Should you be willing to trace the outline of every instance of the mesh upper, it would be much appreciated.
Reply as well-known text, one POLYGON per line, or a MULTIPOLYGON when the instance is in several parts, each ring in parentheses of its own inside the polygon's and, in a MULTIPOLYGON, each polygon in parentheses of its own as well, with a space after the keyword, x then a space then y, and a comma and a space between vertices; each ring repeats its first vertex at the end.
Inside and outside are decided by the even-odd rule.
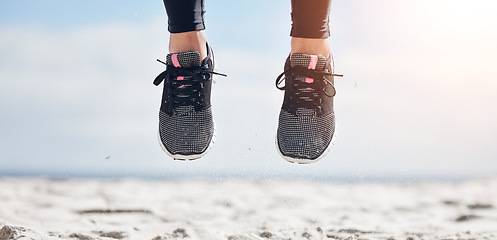
POLYGON ((286 156, 305 159, 314 159, 320 156, 330 143, 334 133, 335 120, 333 112, 319 117, 311 116, 295 116, 285 110, 280 110, 278 130, 277 133, 278 145, 282 154, 286 156))
MULTIPOLYGON (((294 115, 285 109, 281 109, 279 117, 279 121, 277 133, 277 141, 280 152, 285 156, 300 159, 307 159, 311 160, 320 157, 328 147, 333 137, 335 126, 335 117, 333 111, 323 115, 318 116, 315 109, 301 107, 297 107, 294 115)), ((290 56, 290 66, 294 67, 298 66, 307 68, 311 61, 311 57, 305 54, 295 53, 290 56)), ((323 72, 326 66, 327 59, 319 55, 316 65, 316 70, 323 72)), ((300 81, 305 81, 306 76, 298 76, 293 80, 300 81)))
POLYGON ((164 145, 171 154, 196 154, 204 152, 212 139, 214 132, 214 127, 211 108, 210 107, 201 111, 190 111, 183 115, 174 114, 170 116, 162 111, 159 114, 159 126, 161 139, 164 145))

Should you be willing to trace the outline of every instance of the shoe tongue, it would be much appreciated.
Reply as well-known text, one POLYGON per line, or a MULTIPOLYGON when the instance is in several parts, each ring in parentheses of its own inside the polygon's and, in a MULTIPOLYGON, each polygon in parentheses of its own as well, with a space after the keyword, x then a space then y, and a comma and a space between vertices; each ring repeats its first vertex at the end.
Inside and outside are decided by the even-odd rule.
MULTIPOLYGON (((325 57, 318 55, 311 55, 299 53, 293 53, 290 57, 290 61, 291 67, 303 67, 307 69, 317 70, 318 71, 322 71, 325 69, 327 60, 325 57)), ((304 107, 299 107, 296 111, 296 115, 302 117, 312 117, 317 115, 316 109, 311 109, 304 107)), ((304 76, 299 76, 294 79, 296 80, 308 83, 311 83, 315 80, 304 76)), ((313 89, 309 89, 303 88, 305 89, 299 89, 303 92, 315 91, 313 89)))
POLYGON ((196 51, 187 51, 189 52, 174 53, 168 54, 166 58, 166 64, 168 65, 172 65, 175 67, 180 68, 184 68, 197 67, 201 65, 200 54, 196 51))
POLYGON ((327 59, 324 57, 320 55, 311 55, 299 53, 293 53, 290 57, 291 68, 292 67, 304 67, 308 69, 311 69, 320 71, 324 70, 326 65, 327 59))

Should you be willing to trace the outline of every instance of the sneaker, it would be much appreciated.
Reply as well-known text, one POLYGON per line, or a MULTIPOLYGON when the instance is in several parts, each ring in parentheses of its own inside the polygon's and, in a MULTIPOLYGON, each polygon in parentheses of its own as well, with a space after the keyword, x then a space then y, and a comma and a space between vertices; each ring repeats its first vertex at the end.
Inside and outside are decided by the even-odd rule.
POLYGON ((333 109, 333 98, 335 94, 334 81, 334 76, 343 76, 333 73, 333 62, 331 54, 328 59, 322 56, 293 53, 287 59, 285 65, 285 71, 276 78, 276 87, 281 90, 285 91, 284 99, 280 113, 276 141, 277 148, 281 156, 289 162, 304 164, 316 162, 322 158, 329 152, 335 134, 335 117, 333 109), (281 87, 279 85, 285 80, 285 86, 281 87))
POLYGON ((212 51, 207 44, 208 55, 202 62, 200 55, 197 51, 191 51, 178 53, 168 54, 166 58, 166 62, 159 61, 166 65, 166 70, 157 76, 153 83, 157 86, 164 81, 162 100, 159 115, 159 125, 158 136, 161 147, 167 154, 176 160, 190 160, 197 159, 203 156, 210 150, 215 138, 215 132, 210 99, 213 74, 225 75, 214 72, 214 60, 212 51))

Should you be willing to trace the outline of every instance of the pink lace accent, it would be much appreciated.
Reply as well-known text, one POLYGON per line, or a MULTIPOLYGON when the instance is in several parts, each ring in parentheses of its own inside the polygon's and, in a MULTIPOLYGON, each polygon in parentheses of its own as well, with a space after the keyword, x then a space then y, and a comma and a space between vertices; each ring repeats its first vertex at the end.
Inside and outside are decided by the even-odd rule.
MULTIPOLYGON (((184 80, 184 76, 179 76, 178 75, 177 80, 184 80)), ((177 88, 182 88, 186 85, 181 85, 177 88)))
POLYGON ((318 56, 316 55, 310 55, 310 62, 308 68, 309 69, 313 69, 313 70, 315 69, 318 62, 318 56))
POLYGON ((178 54, 172 54, 171 59, 174 67, 181 68, 181 66, 178 60, 178 54))

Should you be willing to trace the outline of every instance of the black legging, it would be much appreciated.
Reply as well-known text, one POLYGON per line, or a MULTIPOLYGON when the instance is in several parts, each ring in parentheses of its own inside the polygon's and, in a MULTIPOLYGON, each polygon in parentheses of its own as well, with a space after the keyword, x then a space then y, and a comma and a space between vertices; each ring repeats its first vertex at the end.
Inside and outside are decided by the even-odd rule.
MULTIPOLYGON (((292 19, 292 27, 290 35, 293 37, 312 38, 326 38, 330 36, 329 25, 329 15, 331 4, 331 0, 291 0, 292 11, 291 15, 292 19)), ((168 29, 170 33, 179 33, 206 29, 205 28, 204 19, 205 8, 204 10, 204 0, 163 0, 165 5, 168 16, 168 29)))

